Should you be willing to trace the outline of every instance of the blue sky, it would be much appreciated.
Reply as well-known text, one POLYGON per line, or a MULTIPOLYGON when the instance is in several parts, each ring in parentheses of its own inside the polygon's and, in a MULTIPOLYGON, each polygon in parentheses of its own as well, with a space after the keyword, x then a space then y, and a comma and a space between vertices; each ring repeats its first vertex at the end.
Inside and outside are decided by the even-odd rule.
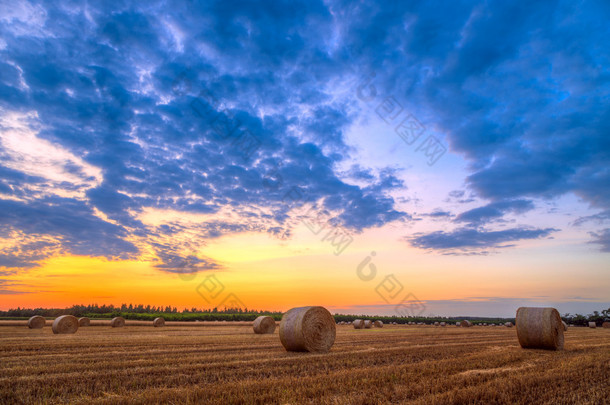
MULTIPOLYGON (((179 273, 187 261, 193 272, 232 270, 209 249, 200 250, 217 240, 251 234, 268 235, 271 244, 296 244, 302 208, 313 209, 331 223, 367 240, 392 240, 423 262, 434 256, 466 257, 474 263, 486 256, 502 263, 521 250, 531 271, 551 265, 548 252, 591 264, 581 274, 581 287, 610 287, 610 138, 609 3, 602 1, 495 2, 452 1, 448 2, 276 2, 266 5, 254 2, 54 2, 0 1, 0 289, 10 300, 24 292, 19 277, 59 256, 99 257, 112 261, 147 260, 159 274, 179 273), (146 220, 166 212, 200 218, 192 222, 146 220)), ((608 289, 579 300, 556 294, 551 300, 593 302, 592 307, 609 306, 608 289)), ((529 299, 512 290, 497 299, 529 299)), ((571 275, 558 281, 569 286, 571 275)))

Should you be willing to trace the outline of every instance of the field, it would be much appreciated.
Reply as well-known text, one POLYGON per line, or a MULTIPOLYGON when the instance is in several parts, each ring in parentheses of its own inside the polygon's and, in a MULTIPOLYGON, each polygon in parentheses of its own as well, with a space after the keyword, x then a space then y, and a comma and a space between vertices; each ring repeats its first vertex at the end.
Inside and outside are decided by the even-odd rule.
POLYGON ((74 335, 53 335, 49 326, 39 330, 30 330, 23 326, 0 326, 0 404, 39 403, 116 404, 194 403, 363 404, 389 403, 430 404, 494 403, 531 404, 608 404, 610 400, 610 329, 571 328, 566 334, 565 351, 522 350, 518 345, 515 328, 481 327, 385 326, 381 329, 355 330, 350 326, 337 326, 337 339, 329 354, 287 353, 280 344, 277 329, 275 335, 255 335, 247 324, 214 323, 191 326, 168 324, 164 329, 133 323, 115 330, 103 325, 82 328, 74 335))

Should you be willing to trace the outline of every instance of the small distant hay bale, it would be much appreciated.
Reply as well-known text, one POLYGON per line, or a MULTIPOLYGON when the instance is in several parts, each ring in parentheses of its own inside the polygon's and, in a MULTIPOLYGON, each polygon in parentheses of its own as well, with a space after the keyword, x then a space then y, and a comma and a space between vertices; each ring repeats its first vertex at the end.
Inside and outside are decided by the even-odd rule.
POLYGON ((522 348, 534 348, 554 350, 562 350, 564 345, 564 332, 561 318, 558 311, 554 308, 530 307, 522 307, 517 310, 516 316, 517 334, 519 342, 522 348))
POLYGON ((602 328, 610 328, 610 322, 607 321, 605 322, 602 323, 602 328))
POLYGON ((562 326, 563 324, 564 331, 567 331, 568 330, 568 326, 565 321, 562 321, 562 326))
POLYGON ((484 323, 481 325, 486 326, 487 326, 487 323, 484 323))
POLYGON ((125 320, 124 318, 119 316, 120 317, 116 317, 111 320, 110 325, 113 328, 117 328, 124 327, 125 325, 125 320))
POLYGON ((440 322, 440 326, 443 327, 445 327, 446 326, 446 322, 440 322))
POLYGON ((595 322, 589 322, 588 324, 589 328, 595 328, 597 327, 595 322))
POLYGON ((373 324, 371 320, 365 320, 364 323, 364 327, 365 329, 369 329, 372 328, 373 324))
POLYGON ((80 327, 86 327, 90 326, 91 323, 89 318, 85 317, 82 317, 78 319, 79 328, 80 327))
POLYGON ((76 333, 79 327, 79 322, 77 318, 71 315, 64 315, 55 319, 52 325, 52 330, 54 334, 72 334, 76 333))
POLYGON ((460 322, 460 326, 463 327, 471 327, 472 325, 473 324, 469 321, 467 320, 463 320, 460 322))
POLYGON ((276 326, 276 322, 272 317, 268 316, 260 316, 255 319, 253 325, 253 329, 255 334, 273 334, 275 330, 276 326))
POLYGON ((287 351, 303 351, 319 353, 323 353, 328 352, 334 343, 336 335, 336 326, 333 317, 325 307, 318 306, 303 307, 293 308, 284 314, 281 321, 279 333, 281 343, 287 351))
POLYGON ((383 322, 380 320, 375 320, 373 324, 375 326, 373 327, 379 328, 383 328, 383 322))
POLYGON ((512 322, 507 322, 503 325, 506 327, 513 327, 513 326, 512 322))
POLYGON ((46 321, 44 317, 36 315, 29 318, 27 325, 29 329, 40 329, 44 327, 46 323, 46 321))
POLYGON ((153 327, 163 327, 165 326, 165 322, 164 318, 160 317, 158 317, 154 319, 153 323, 153 327))
POLYGON ((434 322, 434 326, 438 326, 441 324, 438 322, 434 322))
POLYGON ((353 321, 353 325, 354 329, 363 329, 364 327, 364 321, 360 319, 357 319, 353 321))

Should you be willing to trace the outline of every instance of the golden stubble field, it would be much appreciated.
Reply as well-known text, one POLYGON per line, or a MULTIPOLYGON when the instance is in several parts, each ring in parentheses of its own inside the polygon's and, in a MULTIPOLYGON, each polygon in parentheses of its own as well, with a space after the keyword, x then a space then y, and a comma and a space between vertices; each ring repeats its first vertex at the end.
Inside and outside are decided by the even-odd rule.
POLYGON ((166 327, 128 326, 118 329, 102 326, 82 328, 74 335, 53 335, 48 326, 41 330, 30 330, 23 326, 0 326, 0 403, 5 404, 33 403, 108 404, 136 403, 211 404, 365 404, 388 403, 428 404, 497 403, 526 404, 610 404, 610 329, 571 328, 566 334, 565 351, 522 350, 518 345, 515 328, 481 327, 385 326, 381 329, 355 330, 350 326, 337 326, 337 339, 329 354, 288 353, 281 347, 277 329, 274 335, 254 335, 251 326, 226 324, 218 326, 179 326, 168 323, 166 327))

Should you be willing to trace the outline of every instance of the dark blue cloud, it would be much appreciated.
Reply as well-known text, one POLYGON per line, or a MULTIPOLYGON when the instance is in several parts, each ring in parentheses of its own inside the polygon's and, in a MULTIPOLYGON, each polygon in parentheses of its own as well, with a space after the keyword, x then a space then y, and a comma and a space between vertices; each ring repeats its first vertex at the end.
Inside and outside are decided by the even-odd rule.
POLYGON ((450 252, 481 252, 481 249, 491 249, 504 248, 514 246, 514 242, 521 240, 545 238, 557 230, 552 228, 538 229, 532 229, 520 227, 498 231, 490 231, 481 229, 467 228, 460 228, 450 232, 439 231, 426 234, 416 234, 407 240, 411 245, 417 248, 439 250, 450 252))
POLYGON ((533 209, 534 205, 530 200, 511 200, 509 201, 503 201, 493 202, 484 206, 472 209, 462 213, 455 218, 455 222, 466 222, 472 225, 480 225, 501 218, 508 213, 519 214, 524 213, 533 209))
POLYGON ((592 232, 591 235, 593 238, 592 243, 600 245, 603 252, 610 252, 610 228, 606 228, 599 232, 592 232))
MULTIPOLYGON (((100 169, 102 180, 88 179, 95 186, 56 184, 0 164, 0 192, 21 202, 0 200, 15 209, 7 225, 18 231, 55 236, 66 252, 119 258, 139 254, 133 238, 139 238, 169 262, 160 270, 172 270, 181 254, 153 242, 170 230, 151 227, 137 219, 146 208, 169 209, 201 214, 216 214, 229 207, 240 217, 238 225, 219 220, 202 225, 202 235, 212 238, 248 230, 286 236, 295 222, 285 195, 296 186, 305 197, 296 204, 314 203, 335 216, 334 222, 356 232, 411 217, 397 208, 392 194, 406 187, 395 172, 355 166, 346 173, 340 170, 353 153, 344 136, 357 114, 352 99, 337 96, 332 84, 374 70, 383 88, 403 97, 427 116, 433 116, 438 130, 444 132, 452 150, 470 160, 468 188, 490 204, 460 215, 459 220, 475 224, 501 219, 506 213, 521 213, 529 207, 502 206, 535 198, 553 198, 572 191, 601 211, 610 208, 609 141, 610 117, 607 106, 608 80, 608 7, 602 2, 592 2, 586 8, 565 0, 549 4, 476 4, 458 1, 439 7, 423 1, 383 4, 334 1, 280 2, 268 8, 252 2, 152 2, 144 6, 139 2, 56 5, 53 1, 37 3, 29 15, 3 17, 0 26, 0 110, 37 114, 38 135, 100 169), (83 195, 53 202, 57 186, 83 195), (30 218, 46 218, 35 226, 30 218)), ((68 165, 65 170, 82 178, 86 173, 77 165, 68 165)), ((473 197, 455 194, 451 197, 465 204, 473 197)))
POLYGON ((430 121, 445 134, 451 151, 468 158, 470 174, 466 184, 477 196, 494 202, 540 198, 551 199, 570 193, 579 196, 594 209, 606 211, 610 208, 610 172, 607 168, 610 157, 610 118, 607 95, 610 90, 610 75, 606 67, 610 62, 610 45, 606 39, 610 33, 608 2, 589 1, 586 8, 571 1, 556 1, 549 3, 477 3, 456 1, 442 10, 427 2, 404 2, 385 6, 369 3, 348 7, 345 1, 339 9, 346 21, 343 25, 354 63, 362 72, 376 71, 377 86, 387 92, 403 95, 415 111, 433 117, 430 121))
POLYGON ((427 216, 432 218, 436 218, 443 219, 452 217, 453 215, 452 213, 448 211, 444 211, 440 209, 437 209, 429 213, 423 214, 420 215, 427 216))
MULTIPOLYGON (((159 3, 146 7, 130 2, 120 8, 102 3, 85 7, 75 3, 70 9, 43 2, 40 14, 42 24, 18 17, 0 27, 6 47, 0 51, 2 55, 0 108, 23 112, 36 111, 41 126, 38 136, 66 149, 102 171, 103 182, 85 192, 85 199, 63 201, 64 208, 52 210, 47 196, 38 201, 29 188, 18 188, 16 184, 46 183, 44 179, 25 178, 22 173, 11 173, 12 180, 3 180, 0 189, 28 202, 14 203, 10 226, 24 232, 57 236, 66 252, 117 257, 134 254, 139 250, 128 240, 132 237, 146 238, 164 264, 156 266, 163 271, 175 271, 181 255, 152 240, 169 231, 144 225, 137 217, 145 208, 168 209, 212 215, 227 206, 243 217, 244 225, 213 221, 202 226, 202 235, 211 238, 249 230, 289 236, 291 223, 284 197, 292 187, 300 187, 308 197, 301 204, 314 201, 336 214, 336 223, 356 231, 409 217, 395 208, 388 191, 404 186, 389 170, 373 175, 365 167, 360 170, 358 186, 346 183, 336 167, 349 153, 343 134, 353 119, 349 103, 334 99, 326 85, 331 78, 341 77, 345 61, 335 59, 328 51, 334 30, 332 13, 324 2, 285 3, 266 8, 252 3, 194 2, 159 3), (272 208, 274 215, 250 213, 246 207, 272 208), (47 216, 45 223, 34 227, 26 217, 47 216), (112 223, 93 213, 99 211, 112 223)), ((78 173, 80 168, 72 165, 68 171, 78 173)), ((215 264, 209 262, 202 267, 213 268, 215 264)))
MULTIPOLYGON (((8 200, 0 200, 0 222, 4 234, 9 230, 16 230, 29 235, 51 236, 57 239, 63 247, 64 252, 76 255, 90 255, 110 258, 125 259, 132 257, 139 251, 132 243, 125 239, 129 234, 124 227, 107 222, 95 216, 93 210, 83 202, 72 199, 56 197, 46 197, 27 203, 8 200)), ((31 266, 33 260, 45 258, 34 253, 45 246, 30 245, 23 245, 21 249, 28 249, 29 253, 25 257, 21 255, 17 257, 10 254, 3 256, 1 266, 12 267, 9 262, 22 262, 26 268, 31 266)))

